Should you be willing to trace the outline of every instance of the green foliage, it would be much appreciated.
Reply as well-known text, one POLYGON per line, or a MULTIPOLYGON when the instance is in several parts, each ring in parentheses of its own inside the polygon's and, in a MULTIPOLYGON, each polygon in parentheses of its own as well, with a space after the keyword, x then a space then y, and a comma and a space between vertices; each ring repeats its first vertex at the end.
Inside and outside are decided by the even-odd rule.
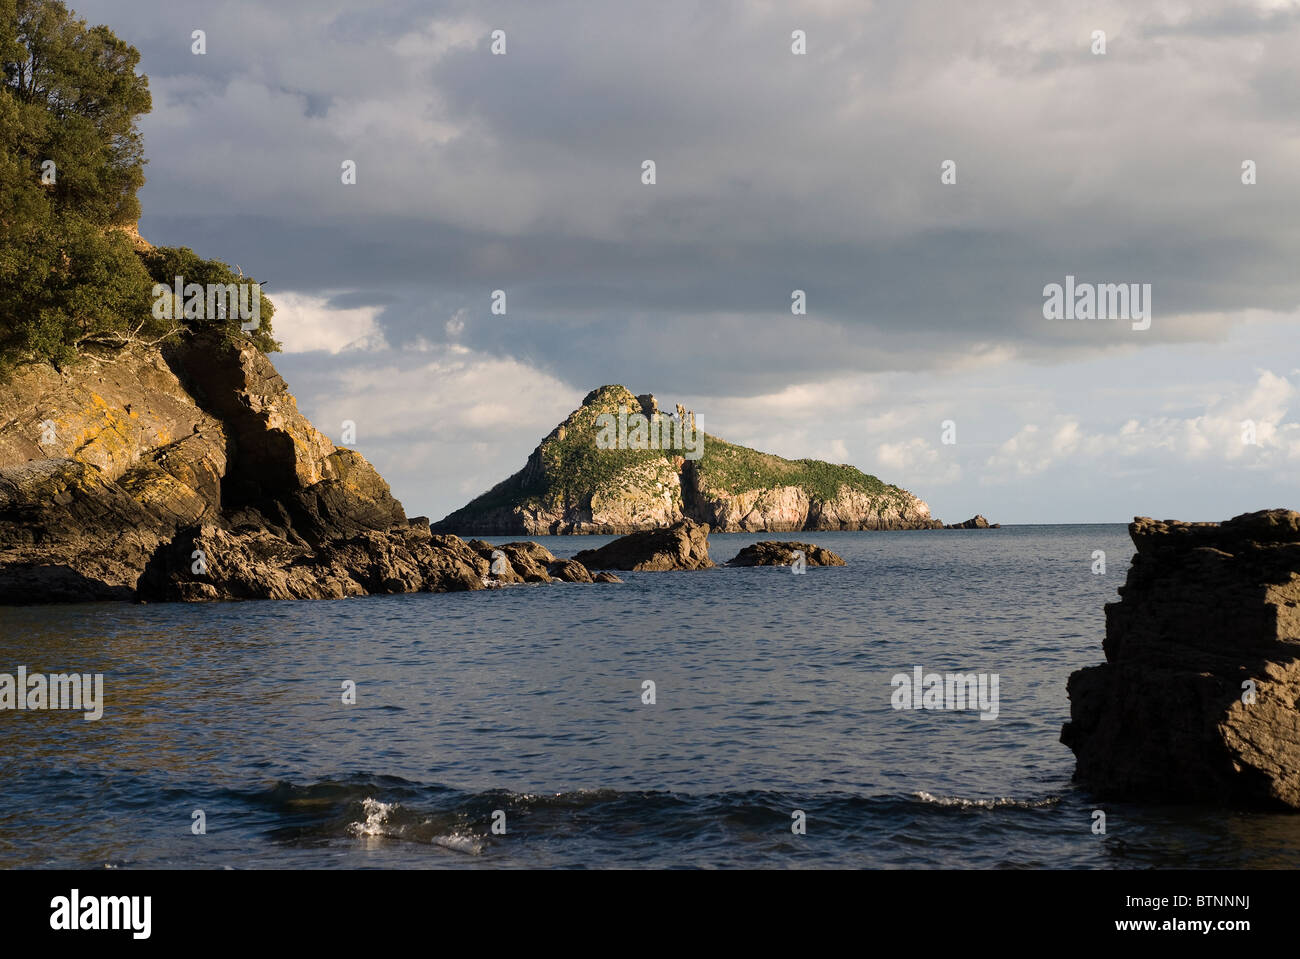
POLYGON ((697 464, 702 485, 713 491, 735 494, 751 490, 782 486, 800 486, 811 498, 825 500, 833 499, 842 485, 875 497, 903 493, 896 487, 886 485, 873 475, 863 473, 854 467, 811 459, 790 460, 726 442, 710 435, 706 435, 703 455, 697 464))
POLYGON ((536 483, 529 492, 545 506, 561 506, 586 502, 591 495, 598 492, 615 493, 628 488, 628 484, 652 482, 658 467, 666 461, 665 453, 655 450, 598 449, 594 443, 595 428, 584 434, 576 431, 563 442, 551 442, 542 449, 545 483, 536 483), (641 471, 635 467, 649 467, 641 471))
MULTIPOLYGON (((209 284, 252 284, 256 282, 252 277, 242 275, 222 261, 202 259, 188 247, 155 247, 139 254, 153 284, 161 284, 173 289, 177 277, 181 277, 184 284, 196 283, 205 286, 209 284)), ((231 341, 247 335, 262 352, 277 352, 281 345, 271 337, 271 319, 274 314, 274 307, 268 296, 262 295, 260 301, 260 324, 258 330, 242 333, 240 320, 233 315, 225 319, 208 317, 183 321, 187 327, 202 329, 219 329, 225 339, 231 341)))
POLYGON ((530 488, 524 491, 533 501, 549 507, 585 504, 595 492, 617 493, 638 482, 651 483, 665 457, 660 450, 602 449, 596 446, 596 418, 604 412, 617 416, 619 405, 625 405, 631 413, 641 411, 636 398, 623 387, 603 387, 563 424, 562 429, 542 443, 542 471, 531 478, 530 488))
MULTIPOLYGON (((152 107, 147 78, 135 72, 140 54, 103 26, 89 26, 56 0, 0 0, 0 370, 22 360, 69 363, 87 343, 121 344, 137 340, 155 341, 180 332, 180 324, 151 315, 153 272, 181 261, 198 273, 231 282, 238 279, 223 262, 201 260, 188 250, 140 254, 127 230, 139 219, 138 189, 144 182, 144 156, 136 120, 152 107)), ((270 336, 270 303, 262 299, 262 325, 253 339, 263 348, 276 348, 270 336)), ((186 275, 186 282, 208 282, 198 276, 186 275)))

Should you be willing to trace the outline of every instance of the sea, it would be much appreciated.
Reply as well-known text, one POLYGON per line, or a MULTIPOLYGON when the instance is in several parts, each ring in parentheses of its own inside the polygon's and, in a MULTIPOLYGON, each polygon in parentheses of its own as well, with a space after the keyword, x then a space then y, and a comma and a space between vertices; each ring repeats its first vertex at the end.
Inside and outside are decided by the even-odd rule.
MULTIPOLYGON (((488 591, 315 601, 202 604, 97 604, 0 608, 0 672, 103 674, 103 712, 5 710, 0 719, 0 867, 99 869, 522 868, 1074 869, 1300 867, 1300 817, 1204 807, 1101 803, 1072 781, 1073 755, 1059 740, 1070 672, 1101 661, 1105 603, 1116 600, 1133 552, 1124 525, 1055 525, 964 531, 840 532, 711 536, 711 557, 720 564, 759 539, 806 539, 844 556, 843 568, 719 568, 707 571, 623 573, 624 585, 524 585, 488 591), (901 677, 918 671, 996 678, 997 708, 903 708, 901 677)), ((545 537, 538 540, 563 558, 611 537, 545 537)))

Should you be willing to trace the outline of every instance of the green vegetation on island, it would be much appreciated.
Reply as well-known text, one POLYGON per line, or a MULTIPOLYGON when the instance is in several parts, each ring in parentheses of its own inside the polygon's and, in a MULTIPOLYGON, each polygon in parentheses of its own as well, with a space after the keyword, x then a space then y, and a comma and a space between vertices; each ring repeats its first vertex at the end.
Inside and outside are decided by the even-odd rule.
MULTIPOLYGON (((799 490, 814 521, 826 504, 835 504, 836 521, 861 522, 866 529, 885 516, 884 525, 932 525, 924 506, 912 494, 852 466, 806 458, 793 460, 741 446, 702 432, 695 453, 664 442, 661 448, 636 448, 634 444, 613 446, 600 442, 601 418, 624 412, 624 428, 634 414, 664 417, 663 424, 679 420, 657 409, 652 397, 639 397, 621 385, 605 385, 586 395, 581 406, 547 436, 533 452, 524 468, 437 523, 439 530, 485 533, 496 528, 529 532, 645 528, 666 523, 683 516, 729 525, 747 496, 780 496, 782 490, 799 490), (840 515, 857 511, 858 520, 840 515)), ((764 505, 770 517, 794 506, 764 505)), ((689 428, 694 426, 694 415, 687 413, 689 428)))

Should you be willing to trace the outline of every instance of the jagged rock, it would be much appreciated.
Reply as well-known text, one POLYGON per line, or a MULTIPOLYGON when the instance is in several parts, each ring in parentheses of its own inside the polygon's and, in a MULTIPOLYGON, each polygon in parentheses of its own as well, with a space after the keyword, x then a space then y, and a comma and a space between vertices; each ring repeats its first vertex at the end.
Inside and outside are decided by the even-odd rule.
POLYGON ((593 582, 598 583, 620 584, 624 582, 615 575, 607 571, 600 571, 593 574, 593 582))
POLYGON ((220 420, 235 451, 222 478, 222 509, 262 514, 273 525, 285 524, 310 544, 406 524, 406 515, 382 478, 361 455, 345 447, 337 447, 298 412, 296 401, 267 357, 249 343, 225 343, 210 337, 197 337, 167 348, 164 354, 202 410, 220 420))
MULTIPOLYGON (((550 582, 555 556, 536 543, 466 544, 455 536, 431 536, 426 518, 409 521, 379 474, 354 450, 337 447, 307 421, 270 361, 250 344, 199 336, 159 349, 138 347, 90 353, 64 374, 39 363, 17 368, 0 397, 0 603, 28 603, 132 598, 186 600, 273 598, 333 598, 380 593, 473 589, 523 582, 550 582), (493 549, 507 560, 500 575, 491 573, 493 549), (193 573, 196 549, 205 556, 205 573, 193 573)), ((572 582, 591 582, 586 569, 566 561, 556 573, 572 582)))
MULTIPOLYGON (((590 583, 595 582, 591 573, 583 564, 571 559, 561 559, 552 563, 548 571, 554 579, 565 582, 584 583, 590 583)), ((604 582, 609 580, 598 580, 604 582)))
POLYGON ((121 598, 130 594, 154 552, 184 527, 204 524, 242 533, 260 529, 293 545, 311 545, 406 524, 404 513, 382 479, 356 451, 336 448, 297 411, 296 402, 266 357, 249 344, 230 344, 203 335, 160 349, 140 347, 88 353, 63 373, 41 363, 15 368, 0 394, 0 603, 24 603, 121 598))
POLYGON ((689 570, 707 569, 713 566, 708 554, 708 527, 690 520, 683 520, 667 528, 636 532, 622 537, 598 549, 581 551, 573 558, 591 570, 610 569, 641 571, 689 570))
POLYGON ((1076 778, 1105 800, 1194 801, 1300 809, 1300 553, 1300 512, 1271 510, 1238 516, 1221 524, 1136 519, 1129 529, 1137 549, 1118 603, 1106 605, 1105 663, 1074 672, 1068 682, 1071 716, 1060 737, 1076 754, 1076 778), (1254 702, 1249 702, 1242 684, 1254 684, 1254 702))
POLYGON ((522 470, 434 525, 435 530, 472 535, 618 534, 666 527, 687 518, 721 531, 871 530, 939 528, 927 505, 912 494, 849 466, 810 460, 789 460, 732 444, 698 430, 694 413, 677 404, 675 417, 665 416, 653 394, 634 395, 623 386, 607 385, 590 392, 576 411, 539 443, 522 470), (620 416, 624 425, 631 416, 643 416, 661 425, 649 448, 605 448, 597 443, 599 417, 620 416), (685 440, 688 433, 697 440, 693 451, 685 440))
POLYGON ((979 514, 966 521, 960 523, 945 525, 943 529, 981 529, 1000 528, 1000 524, 990 524, 984 516, 979 514))
POLYGON ((791 566, 795 560, 794 551, 803 551, 806 565, 811 566, 846 566, 844 559, 831 551, 812 544, 793 542, 763 541, 744 548, 731 560, 724 565, 739 567, 764 566, 791 566))
POLYGON ((533 542, 519 542, 495 545, 476 539, 469 541, 466 545, 489 563, 489 575, 499 583, 535 582, 544 583, 552 581, 547 569, 556 559, 545 547, 533 542), (497 572, 490 572, 491 564, 495 560, 499 560, 497 572))
POLYGON ((484 588, 485 562, 455 537, 431 537, 426 526, 420 524, 331 541, 315 548, 294 543, 265 530, 229 531, 213 525, 187 528, 154 556, 139 582, 138 597, 149 601, 197 601, 251 599, 330 599, 377 594, 460 591, 484 588), (195 551, 202 555, 202 566, 196 569, 195 551))

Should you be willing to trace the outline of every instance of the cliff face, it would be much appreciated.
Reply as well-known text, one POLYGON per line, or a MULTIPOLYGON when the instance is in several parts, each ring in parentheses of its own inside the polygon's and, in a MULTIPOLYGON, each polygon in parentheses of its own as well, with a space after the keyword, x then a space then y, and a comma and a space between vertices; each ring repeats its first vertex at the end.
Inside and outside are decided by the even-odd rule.
POLYGON ((1077 755, 1076 777, 1103 798, 1181 802, 1199 801, 1300 809, 1300 554, 1300 512, 1273 509, 1236 517, 1223 523, 1185 523, 1138 518, 1129 528, 1137 550, 1119 601, 1106 606, 1105 663, 1075 672, 1068 681, 1071 716, 1060 737, 1077 755))
MULTIPOLYGON (((684 519, 707 524, 718 531, 864 530, 938 528, 926 504, 912 494, 852 468, 811 460, 789 460, 729 443, 700 431, 701 446, 695 451, 665 443, 665 449, 602 448, 597 442, 601 416, 617 417, 620 408, 652 418, 659 414, 653 395, 635 396, 623 386, 605 386, 596 390, 534 450, 523 469, 434 525, 435 530, 475 535, 620 534, 670 526, 684 519)), ((677 419, 693 424, 693 415, 679 408, 677 419)))
POLYGON ((296 402, 265 356, 253 348, 197 338, 163 350, 140 347, 88 356, 64 374, 42 364, 18 368, 0 397, 0 603, 127 598, 157 549, 190 524, 263 530, 288 542, 307 545, 407 524, 405 514, 384 481, 357 452, 336 447, 298 412, 296 402))

